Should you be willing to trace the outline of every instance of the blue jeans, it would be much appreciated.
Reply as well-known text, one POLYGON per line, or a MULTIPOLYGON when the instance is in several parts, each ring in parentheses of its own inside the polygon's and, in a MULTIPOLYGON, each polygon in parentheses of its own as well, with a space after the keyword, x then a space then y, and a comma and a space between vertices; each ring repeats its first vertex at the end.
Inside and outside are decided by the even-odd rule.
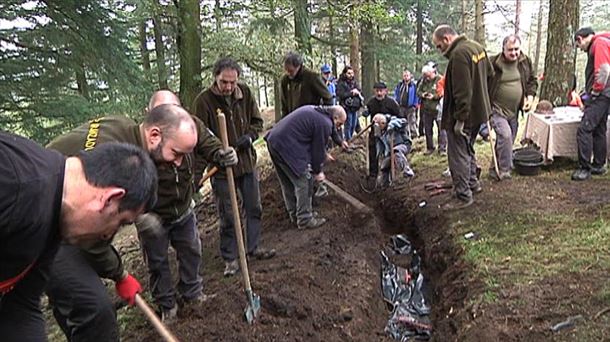
POLYGON ((347 119, 345 123, 345 141, 349 141, 353 135, 354 131, 356 127, 358 118, 358 114, 357 111, 350 111, 346 110, 347 115, 347 119))

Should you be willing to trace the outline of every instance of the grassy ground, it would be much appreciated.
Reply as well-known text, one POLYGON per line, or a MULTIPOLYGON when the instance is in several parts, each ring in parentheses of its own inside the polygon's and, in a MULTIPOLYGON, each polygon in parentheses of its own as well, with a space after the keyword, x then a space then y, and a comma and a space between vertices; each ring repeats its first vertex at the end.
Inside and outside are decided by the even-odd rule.
MULTIPOLYGON (((575 161, 559 160, 544 169, 540 176, 524 177, 514 174, 512 179, 499 182, 488 180, 487 170, 491 160, 490 144, 478 139, 475 148, 478 163, 483 169, 484 193, 475 196, 475 204, 466 210, 451 214, 449 230, 456 233, 455 243, 463 248, 465 260, 472 265, 473 273, 471 277, 476 278, 484 284, 482 291, 469 300, 480 311, 487 311, 491 325, 510 325, 510 320, 535 333, 522 335, 528 341, 532 335, 547 340, 601 341, 610 339, 609 315, 600 313, 610 305, 610 283, 607 276, 610 272, 610 196, 607 192, 610 176, 606 175, 581 183, 570 181, 570 174, 577 165, 575 161), (574 327, 548 336, 550 326, 574 315, 583 315, 583 320, 575 322, 574 327), (464 233, 475 232, 477 239, 464 239, 464 233)), ((410 156, 415 171, 438 179, 446 166, 446 159, 438 155, 425 156, 420 152, 410 156)), ((415 140, 415 151, 425 151, 425 144, 421 137, 415 140)), ((522 118, 517 140, 522 136, 525 122, 522 118)))

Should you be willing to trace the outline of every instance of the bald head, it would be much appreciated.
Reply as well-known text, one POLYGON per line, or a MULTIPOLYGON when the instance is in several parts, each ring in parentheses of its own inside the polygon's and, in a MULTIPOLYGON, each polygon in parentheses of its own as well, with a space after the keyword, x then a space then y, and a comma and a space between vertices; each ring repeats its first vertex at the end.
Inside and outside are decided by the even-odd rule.
POLYGON ((177 95, 172 92, 168 90, 159 90, 154 92, 150 99, 147 109, 149 111, 160 105, 165 104, 171 104, 180 106, 181 104, 180 100, 177 95))
POLYGON ((448 25, 439 25, 434 31, 432 39, 434 45, 439 52, 445 54, 451 45, 451 44, 458 36, 457 32, 453 28, 448 25))
POLYGON ((328 106, 328 111, 331 115, 334 123, 337 128, 340 128, 345 122, 347 118, 347 115, 344 108, 342 106, 338 105, 328 106))
POLYGON ((156 162, 168 162, 180 165, 184 155, 192 152, 197 142, 198 137, 195 123, 192 117, 185 109, 178 105, 172 104, 163 104, 155 107, 149 112, 142 124, 147 146, 149 151, 156 162))

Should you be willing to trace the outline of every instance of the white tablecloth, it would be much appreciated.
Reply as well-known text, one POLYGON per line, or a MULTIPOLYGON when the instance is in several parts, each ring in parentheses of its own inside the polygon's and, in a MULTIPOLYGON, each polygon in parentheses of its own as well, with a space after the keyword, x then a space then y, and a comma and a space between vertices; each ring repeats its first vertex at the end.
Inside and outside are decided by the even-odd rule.
MULTIPOLYGON (((550 115, 536 114, 528 114, 523 138, 530 140, 540 147, 546 162, 551 162, 555 156, 577 158, 577 149, 576 134, 583 114, 578 107, 558 107, 554 109, 555 114, 550 115)), ((606 138, 610 138, 609 131, 606 138)), ((610 128, 610 123, 607 127, 610 128)))

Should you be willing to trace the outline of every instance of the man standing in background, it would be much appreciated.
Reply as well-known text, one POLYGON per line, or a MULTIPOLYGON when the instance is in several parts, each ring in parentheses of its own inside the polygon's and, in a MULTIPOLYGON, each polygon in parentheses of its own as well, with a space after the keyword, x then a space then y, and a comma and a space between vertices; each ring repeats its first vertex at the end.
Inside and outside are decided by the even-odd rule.
POLYGON ((400 117, 407 119, 407 132, 410 133, 410 138, 414 138, 418 136, 417 107, 419 103, 419 99, 417 96, 417 87, 414 81, 413 81, 411 72, 407 69, 403 70, 402 80, 396 86, 394 90, 394 97, 400 108, 400 117))

